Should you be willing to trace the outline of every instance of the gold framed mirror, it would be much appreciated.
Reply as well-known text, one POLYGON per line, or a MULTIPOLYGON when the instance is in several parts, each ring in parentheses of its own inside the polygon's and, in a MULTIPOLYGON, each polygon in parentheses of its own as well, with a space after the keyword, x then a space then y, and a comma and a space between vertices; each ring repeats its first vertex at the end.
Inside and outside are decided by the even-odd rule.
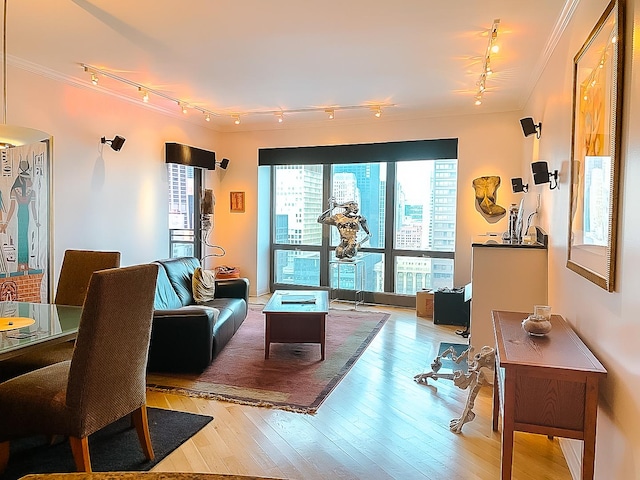
POLYGON ((608 291, 614 290, 617 227, 620 151, 624 49, 624 0, 612 0, 574 59, 572 138, 569 229, 567 267, 608 291))

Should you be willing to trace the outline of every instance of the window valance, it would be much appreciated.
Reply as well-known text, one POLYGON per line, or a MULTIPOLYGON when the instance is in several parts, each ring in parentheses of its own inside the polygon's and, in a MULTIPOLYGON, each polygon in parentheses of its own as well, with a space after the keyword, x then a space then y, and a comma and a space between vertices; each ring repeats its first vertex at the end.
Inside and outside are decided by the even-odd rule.
POLYGON ((331 164, 363 163, 422 160, 457 159, 458 151, 458 138, 449 139, 421 140, 355 144, 272 148, 260 148, 258 158, 260 166, 273 165, 331 164))

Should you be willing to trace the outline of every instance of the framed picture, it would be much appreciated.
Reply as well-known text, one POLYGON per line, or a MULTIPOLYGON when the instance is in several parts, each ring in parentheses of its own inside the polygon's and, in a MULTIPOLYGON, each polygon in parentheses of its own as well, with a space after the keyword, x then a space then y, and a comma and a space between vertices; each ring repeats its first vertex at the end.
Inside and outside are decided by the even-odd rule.
POLYGON ((0 150, 0 301, 48 302, 51 288, 50 279, 50 183, 51 148, 49 139, 32 143, 8 148, 0 150))
POLYGON ((233 212, 241 213, 245 212, 245 192, 235 191, 236 192, 231 191, 230 194, 230 211, 233 212))
POLYGON ((574 59, 572 141, 569 228, 567 267, 608 291, 613 291, 614 287, 616 254, 621 131, 624 52, 624 0, 612 0, 606 9, 574 59))

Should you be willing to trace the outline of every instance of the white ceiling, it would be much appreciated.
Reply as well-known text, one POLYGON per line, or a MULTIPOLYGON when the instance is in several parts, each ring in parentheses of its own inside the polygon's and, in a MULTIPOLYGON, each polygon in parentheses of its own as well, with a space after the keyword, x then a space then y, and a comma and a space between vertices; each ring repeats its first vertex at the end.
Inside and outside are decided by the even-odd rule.
MULTIPOLYGON (((213 128, 234 129, 230 114, 242 114, 241 128, 253 128, 276 123, 271 111, 319 108, 320 112, 288 114, 284 123, 326 121, 323 107, 395 104, 382 112, 385 117, 404 118, 496 112, 522 109, 558 35, 578 0, 538 0, 533 2, 506 0, 47 0, 8 0, 7 55, 9 64, 66 81, 76 82, 110 93, 141 101, 137 88, 102 76, 96 88, 79 64, 89 64, 146 87, 222 115, 210 123, 213 128), (495 18, 501 20, 497 40, 502 50, 490 58, 494 74, 488 78, 482 106, 473 105, 488 40, 487 34, 495 18)), ((337 111, 335 120, 371 118, 370 109, 337 111)), ((150 94, 150 107, 177 113, 177 104, 150 94)), ((193 121, 203 121, 203 114, 190 110, 193 121)))

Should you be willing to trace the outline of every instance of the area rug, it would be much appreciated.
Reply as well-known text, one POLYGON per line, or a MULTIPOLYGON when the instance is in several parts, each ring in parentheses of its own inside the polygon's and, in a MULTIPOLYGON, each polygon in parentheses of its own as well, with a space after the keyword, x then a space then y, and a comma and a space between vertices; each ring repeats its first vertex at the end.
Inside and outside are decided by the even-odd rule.
MULTIPOLYGON (((149 429, 155 456, 153 461, 146 461, 139 443, 135 428, 131 426, 130 417, 125 417, 89 437, 89 449, 93 471, 145 471, 150 469, 201 429, 212 420, 211 416, 193 414, 156 408, 148 408, 149 429)), ((50 447, 45 436, 38 436, 12 441, 9 462, 2 479, 10 480, 17 479, 30 473, 52 473, 75 472, 75 466, 69 442, 65 440, 50 447)))
POLYGON ((390 314, 365 311, 347 311, 331 309, 327 317, 325 349, 325 361, 320 361, 320 344, 271 344, 269 360, 264 359, 264 337, 265 323, 264 316, 258 307, 251 307, 246 319, 238 331, 210 366, 201 374, 148 374, 147 381, 148 388, 186 395, 281 409, 304 413, 315 413, 323 401, 347 373, 388 319, 390 314))

